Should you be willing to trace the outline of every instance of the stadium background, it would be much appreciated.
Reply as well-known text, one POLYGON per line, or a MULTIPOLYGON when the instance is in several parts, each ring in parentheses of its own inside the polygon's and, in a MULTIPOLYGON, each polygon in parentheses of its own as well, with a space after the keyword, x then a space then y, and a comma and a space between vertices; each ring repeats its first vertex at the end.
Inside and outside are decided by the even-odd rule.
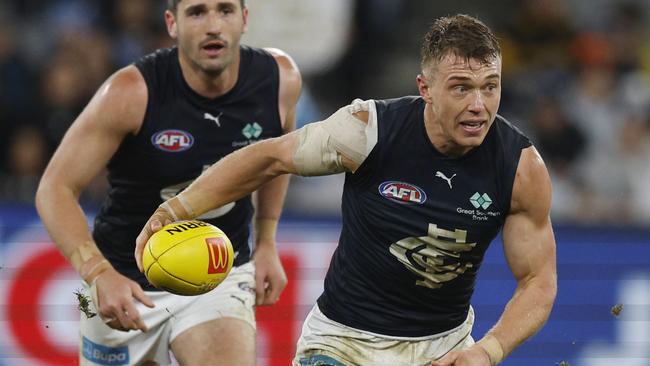
MULTIPOLYGON (((416 93, 415 77, 419 71, 419 42, 432 18, 460 12, 480 17, 499 34, 504 57, 504 91, 500 113, 527 132, 545 158, 554 182, 553 217, 558 247, 559 295, 546 328, 515 352, 503 365, 599 365, 650 366, 650 160, 650 0, 501 0, 489 1, 453 0, 248 0, 251 21, 243 43, 283 48, 295 58, 303 73, 305 86, 298 110, 299 125, 320 119, 354 98, 385 98, 416 93), (618 316, 611 310, 620 303, 623 307, 618 316)), ((0 2, 0 365, 74 365, 78 314, 73 293, 80 286, 75 273, 66 265, 44 232, 33 207, 34 190, 46 162, 65 131, 102 81, 113 71, 152 49, 171 44, 164 30, 162 0, 7 0, 0 2)), ((278 305, 259 311, 259 365, 287 365, 303 318, 322 288, 322 280, 338 235, 341 177, 293 179, 280 229, 279 246, 291 282, 278 305)), ((477 320, 474 335, 479 338, 495 321, 514 287, 498 241, 489 249, 474 298, 477 320)), ((91 217, 101 202, 106 186, 100 176, 83 195, 83 203, 91 217)))

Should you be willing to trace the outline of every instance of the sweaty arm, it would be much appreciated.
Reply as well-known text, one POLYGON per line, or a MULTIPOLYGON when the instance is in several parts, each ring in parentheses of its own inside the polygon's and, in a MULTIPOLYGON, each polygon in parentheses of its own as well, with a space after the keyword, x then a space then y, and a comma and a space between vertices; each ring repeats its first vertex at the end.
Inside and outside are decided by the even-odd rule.
POLYGON ((551 183, 546 167, 533 146, 523 150, 513 188, 511 208, 503 230, 503 239, 505 256, 517 282, 517 287, 513 296, 506 306, 498 322, 478 344, 484 347, 490 357, 492 365, 498 363, 518 346, 538 331, 547 320, 555 299, 557 287, 555 241, 550 219, 551 183))
POLYGON ((355 172, 377 142, 377 119, 374 101, 355 100, 352 104, 340 109, 325 120, 308 124, 299 129, 279 137, 258 142, 236 151, 223 158, 201 174, 192 184, 177 196, 163 203, 147 223, 136 241, 135 257, 141 271, 141 258, 144 245, 153 232, 162 225, 173 220, 194 218, 212 209, 244 197, 275 177, 285 174, 293 174, 305 176, 328 175, 346 171, 355 172))
MULTIPOLYGON (((50 235, 62 253, 87 283, 94 286, 99 277, 113 276, 117 273, 100 252, 94 242, 90 233, 85 215, 78 202, 80 193, 100 171, 118 148, 125 136, 135 133, 139 129, 147 103, 147 92, 145 83, 140 74, 132 65, 117 72, 102 85, 88 105, 70 127, 48 165, 41 179, 36 197, 36 206, 39 214, 50 235)), ((114 324, 117 329, 145 329, 130 304, 123 304, 124 309, 130 310, 129 318, 123 316, 122 308, 119 315, 107 310, 103 313, 96 303, 100 315, 108 319, 119 319, 119 324, 114 324)), ((137 290, 133 290, 136 296, 144 303, 150 304, 136 283, 137 290)))

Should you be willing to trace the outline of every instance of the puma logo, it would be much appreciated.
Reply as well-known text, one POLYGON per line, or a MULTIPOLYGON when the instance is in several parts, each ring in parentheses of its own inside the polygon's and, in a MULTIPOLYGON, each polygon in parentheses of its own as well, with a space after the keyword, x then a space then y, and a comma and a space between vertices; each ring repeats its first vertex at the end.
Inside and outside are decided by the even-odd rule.
POLYGON ((437 171, 435 176, 440 178, 444 180, 448 183, 450 189, 452 189, 452 185, 451 181, 456 175, 455 173, 450 177, 449 178, 443 173, 439 171, 437 171))
POLYGON ((216 116, 216 117, 211 114, 207 112, 205 112, 204 115, 204 119, 211 120, 215 122, 218 126, 219 127, 221 127, 219 119, 223 112, 220 112, 218 116, 216 116))

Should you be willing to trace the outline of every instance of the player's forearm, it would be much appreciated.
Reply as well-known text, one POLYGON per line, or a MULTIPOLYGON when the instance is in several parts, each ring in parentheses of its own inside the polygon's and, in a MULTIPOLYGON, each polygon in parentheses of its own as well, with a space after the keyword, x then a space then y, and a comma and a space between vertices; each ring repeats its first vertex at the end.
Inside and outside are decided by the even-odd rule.
MULTIPOLYGON (((208 169, 185 190, 181 193, 182 197, 191 208, 195 217, 212 209, 237 200, 253 192, 272 179, 280 175, 293 172, 291 166, 287 162, 288 158, 284 157, 288 149, 287 142, 279 139, 270 139, 249 146, 239 150, 225 157, 208 169)), ((274 209, 266 208, 270 210, 266 213, 272 214, 274 209)), ((281 209, 281 202, 275 209, 281 209)), ((279 187, 286 191, 286 187, 279 187)))
POLYGON ((77 194, 70 189, 59 185, 42 182, 36 196, 36 206, 40 217, 51 237, 61 252, 85 281, 90 283, 101 273, 111 267, 94 243, 88 227, 85 215, 78 202, 77 194))
POLYGON ((254 224, 256 247, 265 243, 274 243, 276 234, 278 221, 281 215, 282 210, 289 182, 290 176, 284 175, 275 178, 260 187, 255 194, 255 220, 254 224))
POLYGON ((555 276, 550 276, 533 278, 527 281, 522 281, 517 288, 514 295, 507 305, 501 317, 497 323, 488 333, 486 337, 490 335, 495 337, 498 341, 503 350, 503 357, 507 356, 517 347, 527 339, 536 333, 544 324, 547 320, 551 311, 555 298, 557 289, 555 276))
POLYGON ((280 218, 285 198, 289 183, 290 177, 289 175, 282 175, 271 180, 257 189, 255 196, 255 215, 256 219, 272 219, 277 220, 280 218))
POLYGON ((36 196, 36 207, 43 223, 55 243, 65 257, 69 259, 72 253, 77 246, 92 239, 87 223, 85 215, 83 211, 78 203, 76 194, 72 190, 53 184, 41 183, 36 196))

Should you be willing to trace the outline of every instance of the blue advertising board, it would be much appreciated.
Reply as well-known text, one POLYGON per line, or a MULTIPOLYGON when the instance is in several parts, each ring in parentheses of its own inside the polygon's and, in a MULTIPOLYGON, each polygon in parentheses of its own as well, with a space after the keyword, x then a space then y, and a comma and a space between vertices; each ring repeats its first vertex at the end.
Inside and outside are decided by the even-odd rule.
MULTIPOLYGON (((558 296, 550 319, 540 333, 521 345, 502 365, 650 366, 650 230, 624 227, 556 227, 558 270, 558 296)), ((0 205, 0 338, 0 365, 67 365, 76 363, 78 339, 77 331, 79 314, 72 291, 80 286, 77 276, 57 252, 40 223, 33 207, 0 205)), ((282 320, 287 323, 284 334, 292 343, 299 334, 300 321, 322 289, 322 280, 340 228, 338 221, 296 220, 287 219, 281 224, 278 245, 286 267, 290 262, 289 280, 295 285, 288 288, 286 304, 293 314, 282 320)), ((497 320, 516 285, 503 256, 500 240, 496 239, 488 251, 480 271, 473 303, 476 314, 474 338, 480 338, 497 320)), ((289 345, 281 352, 274 348, 272 339, 278 337, 277 331, 271 331, 262 324, 257 338, 269 338, 260 342, 258 365, 286 364, 292 350, 289 345), (272 353, 283 354, 274 361, 272 353)), ((279 324, 272 310, 259 316, 261 322, 279 324)))

